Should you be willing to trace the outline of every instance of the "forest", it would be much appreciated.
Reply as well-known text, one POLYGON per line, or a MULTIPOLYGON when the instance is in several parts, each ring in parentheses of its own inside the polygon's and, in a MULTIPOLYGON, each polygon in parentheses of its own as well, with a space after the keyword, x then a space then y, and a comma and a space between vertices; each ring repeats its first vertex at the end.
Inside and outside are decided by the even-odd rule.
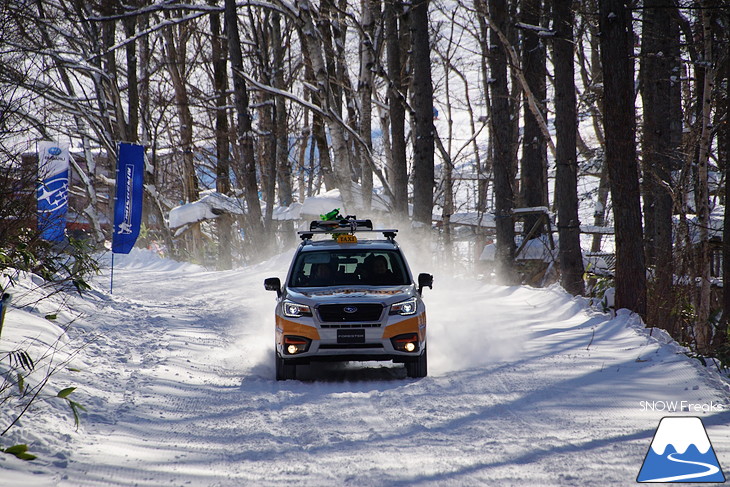
MULTIPOLYGON (((730 273, 730 236, 724 237, 730 144, 728 81, 730 74, 730 3, 726 0, 415 0, 408 2, 381 0, 200 0, 186 3, 173 0, 0 0, 0 270, 58 271, 41 257, 61 250, 42 241, 34 228, 36 175, 33 159, 38 141, 57 140, 71 145, 75 215, 83 230, 83 243, 70 239, 74 256, 101 249, 108 238, 115 163, 120 141, 145 146, 145 203, 142 244, 157 242, 178 258, 201 259, 207 254, 221 270, 258 261, 289 241, 297 222, 276 220, 276 211, 336 189, 347 211, 361 215, 381 214, 409 224, 413 231, 434 242, 449 259, 458 258, 456 214, 476 215, 476 242, 494 241, 495 275, 502 284, 521 284, 521 268, 515 257, 522 240, 555 234, 559 243, 554 264, 561 285, 574 296, 594 293, 597 287, 615 287, 615 308, 628 308, 703 355, 730 356, 727 323, 730 316, 730 290, 721 285, 730 273), (231 203, 211 217, 171 228, 170 211, 212 195, 231 203), (584 253, 604 251, 603 233, 585 228, 610 229, 615 263, 608 274, 596 275, 584 263, 584 253), (547 209, 548 222, 536 211, 517 218, 521 209, 547 209), (480 222, 489 216, 495 224, 484 230, 480 222)), ((89 270, 89 263, 66 271, 89 270)))

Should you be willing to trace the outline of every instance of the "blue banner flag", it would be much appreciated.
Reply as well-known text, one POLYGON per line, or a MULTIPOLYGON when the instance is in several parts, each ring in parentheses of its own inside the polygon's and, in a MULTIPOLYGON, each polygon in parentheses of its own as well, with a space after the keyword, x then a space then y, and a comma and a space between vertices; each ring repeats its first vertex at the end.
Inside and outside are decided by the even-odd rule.
POLYGON ((140 231, 142 212, 143 190, 144 156, 144 148, 140 145, 120 143, 117 167, 116 192, 114 215, 114 228, 112 242, 112 252, 126 254, 130 252, 135 243, 140 231))
POLYGON ((39 182, 37 186, 37 196, 38 228, 42 238, 49 241, 59 242, 64 240, 65 236, 66 216, 68 205, 69 167, 69 152, 68 147, 62 146, 56 142, 43 141, 38 143, 38 168, 39 182))

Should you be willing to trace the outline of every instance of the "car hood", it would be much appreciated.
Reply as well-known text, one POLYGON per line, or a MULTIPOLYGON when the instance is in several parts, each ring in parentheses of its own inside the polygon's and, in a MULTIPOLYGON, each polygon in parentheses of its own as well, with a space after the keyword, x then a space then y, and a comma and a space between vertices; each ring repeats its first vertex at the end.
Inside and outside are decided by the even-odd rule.
POLYGON ((314 305, 321 303, 346 302, 375 302, 383 304, 387 306, 407 299, 416 295, 416 290, 414 285, 408 285, 404 286, 376 287, 351 286, 320 288, 289 288, 287 291, 287 298, 303 304, 314 305))

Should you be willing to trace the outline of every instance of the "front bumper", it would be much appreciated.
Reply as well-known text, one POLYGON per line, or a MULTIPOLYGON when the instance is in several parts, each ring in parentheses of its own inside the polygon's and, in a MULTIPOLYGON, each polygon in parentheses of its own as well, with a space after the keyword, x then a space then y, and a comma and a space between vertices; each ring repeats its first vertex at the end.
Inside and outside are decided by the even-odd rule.
POLYGON ((306 317, 291 319, 276 315, 276 348, 280 357, 298 363, 305 363, 311 361, 367 361, 371 360, 403 362, 419 356, 426 347, 426 319, 425 310, 416 315, 408 317, 390 315, 386 317, 385 323, 321 323, 313 317, 306 317), (307 342, 305 347, 300 342, 307 342))

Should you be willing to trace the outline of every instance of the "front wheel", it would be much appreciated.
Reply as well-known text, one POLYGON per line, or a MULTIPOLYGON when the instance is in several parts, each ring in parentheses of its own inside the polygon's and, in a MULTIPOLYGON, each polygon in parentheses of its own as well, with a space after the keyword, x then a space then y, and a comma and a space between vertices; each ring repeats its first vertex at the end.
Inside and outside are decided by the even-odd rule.
POLYGON ((422 354, 414 360, 405 362, 406 372, 408 377, 413 378, 421 378, 427 376, 427 351, 424 347, 422 354))
POLYGON ((276 381, 285 380, 292 380, 296 379, 296 364, 291 363, 288 361, 281 358, 277 352, 275 352, 276 381))

